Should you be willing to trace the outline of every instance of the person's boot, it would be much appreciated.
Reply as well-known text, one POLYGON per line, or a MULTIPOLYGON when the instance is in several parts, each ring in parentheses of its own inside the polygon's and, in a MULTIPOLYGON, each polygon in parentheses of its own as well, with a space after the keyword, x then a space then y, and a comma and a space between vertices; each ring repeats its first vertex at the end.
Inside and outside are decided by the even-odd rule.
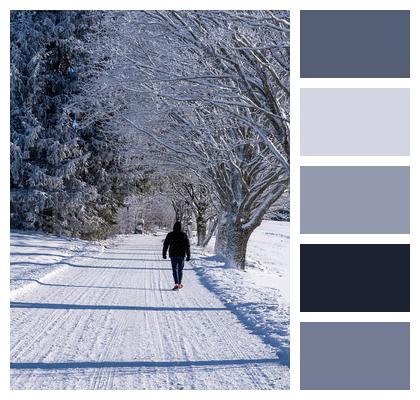
POLYGON ((178 286, 179 290, 181 288, 183 288, 183 286, 184 285, 180 284, 178 286))
POLYGON ((179 289, 179 285, 177 284, 175 284, 174 288, 172 290, 176 291, 177 290, 179 289))

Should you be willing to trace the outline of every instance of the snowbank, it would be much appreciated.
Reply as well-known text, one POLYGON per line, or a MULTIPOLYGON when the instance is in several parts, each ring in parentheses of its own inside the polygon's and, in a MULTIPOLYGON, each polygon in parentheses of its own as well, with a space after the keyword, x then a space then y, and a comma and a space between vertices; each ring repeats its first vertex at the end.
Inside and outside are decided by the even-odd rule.
POLYGON ((87 254, 100 252, 108 243, 92 242, 71 238, 55 236, 37 232, 17 231, 11 231, 10 238, 10 270, 11 294, 14 295, 27 290, 37 285, 40 279, 44 279, 53 275, 66 268, 66 262, 72 261, 75 257, 79 257, 87 254))
POLYGON ((290 317, 289 296, 289 248, 290 242, 288 222, 272 221, 263 221, 262 225, 252 234, 249 242, 247 254, 247 267, 245 272, 227 267, 222 260, 214 256, 203 255, 198 257, 193 263, 196 271, 199 275, 202 282, 210 289, 215 292, 230 310, 254 333, 259 335, 268 343, 276 348, 279 357, 285 364, 289 365, 289 321, 290 317))

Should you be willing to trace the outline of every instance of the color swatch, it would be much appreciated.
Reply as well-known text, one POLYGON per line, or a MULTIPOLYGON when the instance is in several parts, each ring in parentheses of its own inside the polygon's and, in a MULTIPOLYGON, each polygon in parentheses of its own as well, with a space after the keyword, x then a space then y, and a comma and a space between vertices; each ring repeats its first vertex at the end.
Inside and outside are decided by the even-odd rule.
POLYGON ((367 390, 371 389, 382 390, 405 390, 410 388, 409 378, 410 374, 410 328, 409 323, 382 322, 378 323, 358 323, 354 322, 338 323, 301 323, 300 335, 301 373, 301 389, 316 389, 339 390, 348 389, 367 390))
POLYGON ((322 233, 357 234, 380 233, 408 234, 410 230, 410 174, 409 167, 401 166, 331 166, 326 167, 310 166, 303 166, 301 170, 301 208, 300 212, 301 226, 301 233, 322 233))
POLYGON ((410 246, 406 244, 301 244, 300 249, 300 311, 305 312, 410 312, 410 246))
POLYGON ((410 389, 410 322, 395 322, 402 311, 410 321, 410 239, 401 235, 410 235, 410 99, 411 79, 392 79, 410 77, 410 10, 305 10, 300 12, 300 176, 300 231, 302 242, 300 246, 300 309, 301 313, 300 352, 300 389, 377 390, 410 389))
POLYGON ((300 118, 301 146, 301 155, 306 156, 405 156, 409 155, 410 137, 410 89, 382 88, 345 88, 323 89, 317 88, 315 89, 301 89, 301 114, 300 118))
POLYGON ((410 12, 405 10, 313 10, 300 12, 300 72, 301 78, 405 78, 410 76, 410 12))

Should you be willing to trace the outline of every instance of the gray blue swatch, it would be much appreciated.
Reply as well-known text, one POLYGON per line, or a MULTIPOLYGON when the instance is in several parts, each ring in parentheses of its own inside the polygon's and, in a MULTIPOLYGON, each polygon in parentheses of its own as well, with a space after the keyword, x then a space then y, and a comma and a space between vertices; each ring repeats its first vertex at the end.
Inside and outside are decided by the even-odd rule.
POLYGON ((410 172, 409 167, 401 166, 321 166, 303 166, 301 170, 300 196, 301 202, 300 216, 301 222, 301 234, 408 234, 410 230, 410 172))
POLYGON ((300 381, 301 389, 340 390, 408 390, 410 386, 410 323, 383 322, 375 323, 358 323, 354 322, 336 323, 324 323, 301 323, 300 334, 300 359, 301 369, 300 381))

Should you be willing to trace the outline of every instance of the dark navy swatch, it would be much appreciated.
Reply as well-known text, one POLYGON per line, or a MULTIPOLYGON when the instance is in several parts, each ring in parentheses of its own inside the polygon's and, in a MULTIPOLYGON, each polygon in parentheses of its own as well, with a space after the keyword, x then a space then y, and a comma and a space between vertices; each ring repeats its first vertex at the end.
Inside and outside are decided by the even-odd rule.
POLYGON ((410 248, 408 244, 302 244, 300 248, 300 312, 410 312, 410 248))
POLYGON ((300 54, 301 78, 410 78, 410 10, 305 10, 300 13, 300 54))

